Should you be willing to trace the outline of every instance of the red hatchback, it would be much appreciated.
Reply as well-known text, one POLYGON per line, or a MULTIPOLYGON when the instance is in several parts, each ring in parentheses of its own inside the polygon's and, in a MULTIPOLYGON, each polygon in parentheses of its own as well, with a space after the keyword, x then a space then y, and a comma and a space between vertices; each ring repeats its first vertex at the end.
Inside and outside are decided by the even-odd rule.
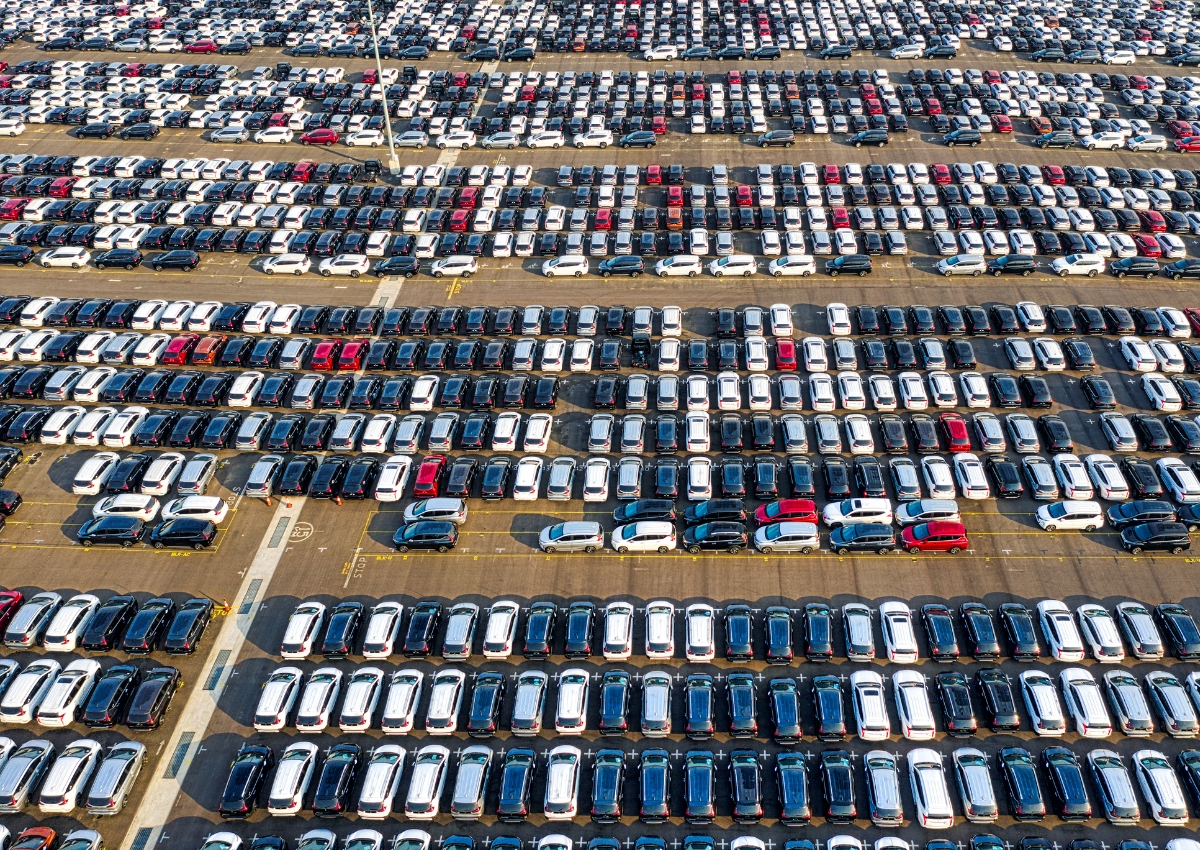
POLYGON ((1189 122, 1181 120, 1171 120, 1166 123, 1167 131, 1175 138, 1186 138, 1194 135, 1194 130, 1189 122))
POLYGON ((50 186, 48 193, 49 197, 60 198, 69 198, 71 195, 72 188, 79 178, 73 177, 57 177, 50 186))
POLYGON ((657 135, 662 135, 666 133, 667 129, 666 119, 665 116, 656 115, 651 118, 651 131, 657 135))
POLYGON ((934 184, 941 185, 949 184, 952 179, 950 169, 946 164, 940 163, 933 163, 929 168, 931 179, 934 184))
POLYGON ((1176 152, 1193 152, 1200 151, 1200 137, 1191 137, 1178 139, 1173 142, 1173 147, 1176 152))
POLYGON ((181 366, 186 364, 189 356, 199 340, 199 336, 195 334, 182 334, 171 339, 160 358, 160 363, 164 365, 176 365, 181 366))
POLYGON ((667 197, 666 201, 668 207, 682 207, 684 204, 683 186, 674 185, 667 188, 667 197))
POLYGON ((463 209, 457 209, 452 212, 449 223, 449 232, 466 232, 472 215, 471 211, 463 209))
POLYGON ((1158 210, 1140 210, 1136 212, 1142 226, 1152 233, 1161 232, 1165 232, 1167 228, 1164 216, 1158 210))
POLYGON ((21 216, 23 209, 29 204, 31 199, 27 198, 11 198, 0 204, 0 220, 9 221, 18 220, 21 216))
POLYGON ((301 144, 310 144, 330 146, 338 142, 340 137, 337 132, 329 128, 317 128, 303 134, 300 139, 301 144))
POLYGON ((337 363, 337 370, 342 371, 356 371, 361 369, 363 360, 369 345, 369 340, 358 338, 346 342, 340 353, 337 363))
POLYGON ((905 527, 901 535, 901 547, 911 553, 931 551, 944 551, 955 554, 970 546, 964 524, 957 522, 933 521, 905 527))
POLYGON ((212 54, 219 52, 219 47, 215 42, 210 39, 203 39, 183 47, 183 52, 190 54, 212 54))
POLYGON ((869 98, 864 101, 865 110, 868 115, 881 115, 883 111, 881 102, 876 98, 869 98))
POLYGON ((344 345, 343 339, 323 339, 315 346, 310 362, 310 368, 315 371, 332 371, 344 345))
POLYGON ((991 117, 994 132, 999 133, 1013 133, 1013 126, 1011 120, 1008 116, 998 114, 991 117))
POLYGON ((1154 236, 1150 234, 1133 234, 1132 238, 1141 256, 1149 258, 1160 258, 1162 254, 1161 246, 1154 236))
POLYGON ((815 501, 807 499, 783 499, 761 505, 756 508, 754 515, 755 521, 760 525, 783 521, 806 522, 816 523, 818 519, 815 501))
POLYGON ((24 599, 23 592, 16 590, 9 590, 7 591, 0 591, 0 629, 5 629, 16 612, 21 605, 24 599))
POLYGON ((942 107, 939 99, 935 98, 926 98, 923 102, 923 107, 926 115, 932 116, 935 115, 939 115, 943 113, 942 107))
POLYGON ((191 355, 191 364, 196 365, 215 365, 229 338, 223 334, 212 334, 199 339, 193 349, 191 355))
POLYGON ((447 463, 447 457, 442 455, 431 455, 424 458, 418 468, 413 490, 413 496, 420 498, 433 498, 438 497, 440 477, 447 463))
POLYGON ((651 164, 646 167, 645 176, 647 185, 661 185, 662 181, 662 167, 658 164, 651 164))
POLYGON ((841 183, 841 175, 838 165, 826 164, 822 168, 822 174, 824 181, 827 185, 836 185, 841 183))
POLYGON ((461 209, 475 209, 479 200, 479 191, 478 187, 472 186, 462 188, 459 192, 456 202, 457 207, 461 209))
POLYGON ((835 229, 845 229, 850 228, 850 218, 847 210, 842 207, 832 207, 830 219, 832 224, 835 229))
POLYGON ((796 371, 798 367, 796 349, 794 341, 788 338, 781 338, 776 340, 776 369, 782 371, 796 371))
POLYGON ((747 185, 738 185, 736 192, 736 205, 740 207, 749 207, 754 205, 754 199, 751 187, 747 185))
POLYGON ((1189 307, 1184 310, 1185 313, 1193 330, 1193 334, 1200 335, 1200 309, 1193 307, 1189 307))
POLYGON ((597 231, 609 231, 612 227, 612 209, 604 208, 596 211, 593 225, 593 229, 597 231))
POLYGON ((939 415, 939 422, 948 446, 948 452, 967 452, 971 449, 968 428, 965 420, 959 413, 945 412, 939 415))
POLYGON ((316 162, 303 160, 296 163, 290 178, 293 181, 306 183, 310 181, 317 166, 316 162))

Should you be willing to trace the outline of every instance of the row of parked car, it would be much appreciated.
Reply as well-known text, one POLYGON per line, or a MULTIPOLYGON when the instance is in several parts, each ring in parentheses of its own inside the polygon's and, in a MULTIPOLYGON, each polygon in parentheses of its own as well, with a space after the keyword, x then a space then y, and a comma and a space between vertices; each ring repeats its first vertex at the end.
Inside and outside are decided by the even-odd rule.
MULTIPOLYGON (((996 611, 977 601, 962 602, 956 613, 943 603, 927 603, 916 613, 902 602, 884 601, 875 610, 863 603, 845 603, 839 610, 819 601, 794 609, 782 605, 760 609, 736 602, 720 610, 705 602, 682 606, 665 599, 639 604, 618 600, 600 605, 582 598, 560 605, 547 599, 523 605, 515 600, 498 600, 485 607, 467 601, 449 604, 424 599, 406 608, 400 600, 382 600, 372 606, 350 599, 331 605, 309 598, 295 607, 280 638, 279 655, 286 660, 304 660, 316 652, 330 660, 359 655, 368 660, 386 660, 394 654, 423 659, 438 654, 447 661, 469 661, 480 644, 484 660, 507 660, 519 651, 526 660, 562 654, 570 661, 601 655, 607 661, 626 661, 633 656, 636 635, 646 659, 662 661, 678 657, 681 646, 688 662, 707 662, 716 658, 718 634, 723 634, 725 660, 742 663, 761 657, 771 664, 791 664, 799 653, 812 663, 832 660, 840 642, 847 660, 863 662, 877 658, 873 618, 878 618, 887 661, 898 664, 918 663, 921 653, 917 637, 923 633, 930 659, 949 663, 968 656, 985 661, 1008 656, 1021 662, 1041 659, 1043 641, 1054 661, 1081 662, 1090 654, 1098 664, 1118 664, 1130 657, 1152 662, 1172 655, 1186 661, 1200 657, 1200 631, 1188 610, 1176 602, 1150 607, 1134 601, 1119 603, 1112 612, 1098 603, 1081 603, 1074 612, 1059 600, 1039 602, 1034 612, 1019 602, 1002 603, 996 611)), ((438 516, 448 522, 465 523, 467 508, 438 500, 425 506, 410 506, 405 517, 438 516)), ((617 521, 629 520, 624 506, 616 511, 617 521)))

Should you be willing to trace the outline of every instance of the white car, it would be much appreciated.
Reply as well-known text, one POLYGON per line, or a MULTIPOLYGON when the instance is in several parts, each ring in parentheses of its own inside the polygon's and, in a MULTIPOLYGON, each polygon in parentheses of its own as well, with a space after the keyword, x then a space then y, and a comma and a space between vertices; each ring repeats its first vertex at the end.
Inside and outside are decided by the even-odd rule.
POLYGON ((588 147, 593 147, 602 149, 606 148, 613 143, 613 134, 610 130, 598 129, 591 129, 585 132, 574 135, 572 139, 572 144, 575 148, 580 149, 588 147))
POLYGON ((656 552, 664 554, 676 548, 676 529, 674 523, 659 521, 641 521, 615 527, 611 535, 611 544, 613 549, 622 554, 633 552, 656 552))
POLYGON ((77 472, 72 484, 72 493, 76 495, 97 495, 121 459, 117 454, 110 452, 100 452, 86 460, 77 472))
POLYGON ((1015 304, 1019 321, 1026 331, 1032 333, 1044 333, 1048 326, 1042 309, 1036 302, 1028 301, 1022 301, 1015 304))
POLYGON ((306 658, 311 654, 316 638, 320 631, 325 619, 326 608, 324 604, 309 600, 298 605, 289 617, 281 643, 280 654, 284 659, 295 660, 306 658))
POLYGON ((1200 481, 1191 468, 1177 458, 1162 458, 1156 461, 1156 469, 1163 483, 1174 500, 1181 504, 1190 504, 1200 502, 1200 481))
POLYGON ((259 144, 269 143, 282 144, 287 144, 293 141, 294 137, 294 131, 287 127, 268 127, 256 132, 253 137, 253 141, 259 144))
POLYGON ((62 247, 43 252, 37 259, 38 264, 44 267, 68 267, 76 270, 88 264, 91 255, 85 248, 79 247, 62 247))
POLYGON ((791 337, 795 331, 790 308, 787 304, 777 303, 770 306, 768 311, 772 335, 776 337, 791 337))
POLYGON ((1085 462, 1090 478, 1099 490, 1100 497, 1110 501, 1124 501, 1130 497, 1130 489, 1119 466, 1108 456, 1103 454, 1091 454, 1086 457, 1085 462))
POLYGON ((827 324, 830 334, 834 336, 845 336, 850 335, 852 331, 849 310, 845 304, 837 302, 827 304, 826 311, 827 324))
POLYGON ((1104 258, 1098 254, 1082 253, 1084 254, 1074 254, 1054 259, 1051 264, 1051 270, 1060 277, 1073 276, 1082 276, 1094 277, 1105 269, 1104 258))
POLYGON ((558 276, 568 276, 581 277, 589 272, 590 268, 588 259, 581 255, 565 255, 546 260, 542 266, 542 274, 550 279, 558 276))
POLYGON ((541 132, 532 134, 527 137, 526 144, 530 149, 546 148, 559 149, 566 143, 565 135, 560 131, 543 131, 541 132))
POLYGON ((228 505, 221 497, 193 495, 179 498, 165 504, 162 509, 162 519, 167 520, 182 517, 212 521, 215 524, 220 524, 226 517, 228 513, 228 505))
MULTIPOLYGON (((270 256, 262 263, 262 270, 269 275, 290 273, 297 276, 303 275, 311 270, 312 262, 309 255, 297 253, 285 253, 280 255, 270 256)), ((279 332, 274 330, 276 320, 273 314, 271 326, 272 332, 279 332)), ((282 324, 284 317, 280 315, 279 320, 282 324)), ((287 330, 281 332, 290 332, 290 325, 287 330)), ((291 322, 294 324, 294 317, 291 322)))
POLYGON ((319 263, 318 271, 322 276, 329 277, 334 275, 341 276, 349 276, 355 278, 369 271, 370 259, 364 254, 340 254, 334 257, 328 258, 319 263))
POLYGON ((900 401, 907 410, 926 410, 929 405, 929 398, 922 380, 919 374, 915 372, 903 372, 897 377, 900 401))
POLYGON ((918 649, 912 614, 906 603, 887 601, 879 605, 880 622, 888 658, 894 663, 903 664, 917 663, 918 658, 918 649))
POLYGON ((1084 659, 1084 646, 1077 626, 1070 610, 1065 604, 1057 600, 1044 600, 1036 606, 1042 631, 1050 650, 1051 655, 1057 660, 1078 662, 1084 659))
POLYGON ((146 495, 126 493, 104 497, 93 506, 92 513, 93 519, 105 516, 132 516, 147 522, 151 521, 159 514, 159 499, 146 495))
POLYGON ((806 371, 810 373, 822 373, 828 371, 828 357, 824 340, 818 337, 807 337, 802 340, 801 346, 806 371))
POLYGON ((1165 375, 1154 373, 1142 374, 1141 385, 1143 391, 1155 410, 1163 412, 1178 412, 1182 407, 1182 401, 1177 388, 1165 375))
POLYGON ((730 254, 709 263, 709 272, 716 277, 722 277, 728 275, 749 277, 758 272, 758 264, 753 256, 741 254, 730 254))
POLYGON ((1141 339, 1133 336, 1123 336, 1120 340, 1120 348, 1121 354, 1130 369, 1135 372, 1152 372, 1159 368, 1159 362, 1150 346, 1141 339))
POLYGON ((460 130, 437 136, 433 141, 434 146, 441 150, 445 150, 448 148, 457 148, 463 150, 467 150, 476 144, 476 134, 466 130, 460 130))
POLYGON ((385 142, 383 132, 377 129, 364 129, 348 134, 345 139, 345 144, 349 147, 359 146, 378 147, 385 142))

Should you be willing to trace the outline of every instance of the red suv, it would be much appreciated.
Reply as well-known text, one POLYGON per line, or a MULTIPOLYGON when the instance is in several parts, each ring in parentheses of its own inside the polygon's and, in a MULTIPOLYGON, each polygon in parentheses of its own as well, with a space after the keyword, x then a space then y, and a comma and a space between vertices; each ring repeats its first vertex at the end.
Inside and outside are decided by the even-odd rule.
POLYGON ((901 547, 911 553, 930 551, 945 551, 956 554, 965 548, 969 548, 969 541, 963 524, 957 522, 933 521, 905 527, 901 535, 901 547))
POLYGON ((314 371, 332 371, 344 345, 343 340, 337 339, 323 339, 315 346, 310 362, 310 368, 314 371))
POLYGON ((787 338, 781 338, 776 340, 776 369, 783 371, 795 371, 797 368, 797 355, 794 340, 787 338))
POLYGON ((303 144, 323 145, 329 146, 338 142, 340 137, 337 132, 329 128, 317 128, 303 134, 299 140, 303 144))
POLYGON ((170 340, 160 359, 160 363, 164 365, 185 365, 191 352, 199 341, 199 336, 195 334, 184 334, 175 337, 170 340))
POLYGON ((183 49, 184 52, 190 54, 210 54, 219 52, 219 47, 215 42, 210 39, 203 39, 194 43, 186 45, 183 49))
POLYGON ((368 340, 359 338, 346 342, 340 353, 337 363, 337 369, 341 371, 356 371, 360 369, 369 344, 368 340))
POLYGON ((755 511, 754 516, 756 523, 763 525, 783 521, 816 523, 818 519, 815 502, 808 499, 783 499, 758 506, 755 511))

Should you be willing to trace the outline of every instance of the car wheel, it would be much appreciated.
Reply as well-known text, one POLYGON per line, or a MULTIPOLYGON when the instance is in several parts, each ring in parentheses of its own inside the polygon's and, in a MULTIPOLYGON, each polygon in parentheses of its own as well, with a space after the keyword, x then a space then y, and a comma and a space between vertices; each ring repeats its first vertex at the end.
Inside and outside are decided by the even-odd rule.
POLYGON ((449 551, 449 546, 441 545, 436 548, 439 553, 445 553, 449 551))
POLYGON ((1056 525, 1052 524, 1047 524, 1043 529, 1049 532, 1053 532, 1056 531, 1056 525))
POLYGON ((688 547, 687 551, 691 554, 696 555, 694 554, 698 554, 702 551, 699 546, 694 545, 689 547, 688 547))
POLYGON ((582 271, 577 271, 574 276, 578 278, 580 278, 584 275, 582 271))
POLYGON ((629 149, 630 147, 630 145, 626 143, 624 144, 623 144, 620 146, 624 149, 629 149))
POLYGON ((1094 278, 1097 274, 1097 270, 1093 269, 1088 272, 1087 276, 1090 278, 1094 278))
POLYGON ((1122 279, 1126 276, 1125 272, 1117 272, 1116 275, 1118 279, 1122 279))
POLYGON ((1140 555, 1143 551, 1142 547, 1138 546, 1134 546, 1130 548, 1130 552, 1135 555, 1140 555))
POLYGON ((97 263, 97 269, 100 270, 104 270, 106 267, 106 265, 102 263, 97 263))
POLYGON ((121 548, 129 548, 133 546, 133 541, 128 540, 121 541, 121 548))
POLYGON ((92 542, 89 540, 81 540, 80 543, 85 548, 89 548, 92 546, 92 542))
POLYGON ((773 551, 772 547, 767 546, 765 547, 760 547, 759 550, 762 554, 770 555, 773 551))
POLYGON ((657 551, 660 555, 664 555, 669 552, 669 548, 664 546, 659 546, 657 551))
POLYGON ((165 545, 160 541, 154 541, 152 544, 153 548, 158 549, 163 549, 165 545))
POLYGON ((411 271, 407 271, 409 272, 405 272, 404 276, 407 280, 408 279, 414 276, 415 273, 411 271))
POLYGON ((837 554, 841 555, 845 555, 849 554, 849 550, 843 547, 838 549, 837 550, 837 554))
POLYGON ((838 272, 836 271, 830 271, 829 273, 832 278, 836 278, 838 276, 838 272))
MULTIPOLYGON (((160 265, 154 265, 154 269, 157 273, 158 272, 162 271, 162 266, 160 265)), ((133 267, 127 264, 125 267, 127 270, 133 267)))
POLYGON ((628 553, 628 551, 629 551, 627 547, 620 547, 617 549, 618 553, 623 555, 628 553))
POLYGON ((1182 276, 1177 273, 1175 273, 1171 275, 1171 276, 1173 280, 1178 281, 1180 280, 1182 276))
POLYGON ((407 553, 410 551, 408 546, 399 546, 398 548, 397 546, 397 551, 401 553, 407 553))
POLYGON ((855 145, 853 145, 857 148, 861 148, 862 147, 862 143, 860 142, 855 142, 855 145))
POLYGON ((1098 526, 1091 525, 1087 526, 1083 529, 1086 532, 1092 532, 1096 530, 1098 526))
POLYGON ((562 144, 558 143, 552 144, 552 148, 556 150, 560 148, 562 144))
POLYGON ((197 551, 203 550, 206 546, 202 543, 198 542, 193 544, 192 548, 197 551))
POLYGON ((444 274, 440 271, 436 271, 432 273, 435 278, 442 278, 444 274))
POLYGON ((974 148, 979 144, 976 142, 972 142, 971 144, 970 142, 970 147, 974 148))
POLYGON ((736 545, 735 545, 728 548, 729 554, 739 554, 741 547, 736 545))
POLYGON ((328 270, 324 270, 320 272, 322 276, 326 277, 330 277, 332 273, 328 270))
POLYGON ((919 546, 915 546, 908 547, 908 552, 911 554, 917 554, 921 551, 919 546))
POLYGON ((1179 555, 1184 551, 1182 546, 1174 546, 1171 550, 1172 554, 1179 555))
POLYGON ((586 546, 583 551, 587 554, 593 554, 596 550, 596 546, 586 546))
POLYGON ((604 271, 601 273, 603 278, 608 278, 611 276, 611 273, 607 271, 604 271))
POLYGON ((863 277, 868 273, 864 270, 860 270, 857 274, 859 277, 863 277))

